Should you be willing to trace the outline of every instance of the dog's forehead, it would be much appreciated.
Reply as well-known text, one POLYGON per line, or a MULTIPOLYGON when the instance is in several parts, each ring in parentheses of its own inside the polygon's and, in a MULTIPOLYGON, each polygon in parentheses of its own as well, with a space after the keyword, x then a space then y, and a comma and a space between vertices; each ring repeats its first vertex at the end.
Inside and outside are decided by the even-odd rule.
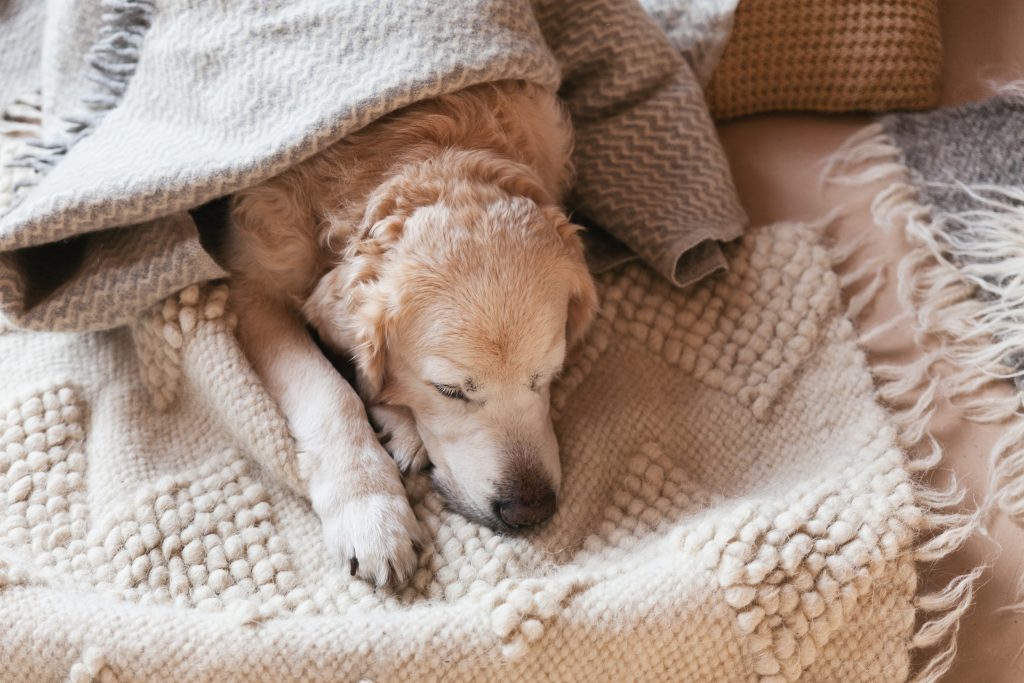
POLYGON ((569 290, 564 254, 543 240, 518 239, 505 230, 471 236, 452 227, 453 232, 424 247, 424 254, 442 254, 435 259, 419 254, 414 262, 416 287, 407 287, 402 307, 401 338, 416 341, 403 346, 422 360, 433 356, 445 360, 423 370, 428 380, 464 386, 467 379, 476 380, 482 385, 492 382, 528 383, 533 375, 545 375, 560 364, 564 349, 569 290))
POLYGON ((553 331, 564 327, 569 294, 567 284, 551 263, 500 253, 468 254, 466 259, 437 269, 422 286, 416 287, 405 300, 404 314, 413 319, 423 335, 438 339, 449 345, 472 347, 483 343, 510 346, 529 345, 538 335, 550 340, 553 331))
POLYGON ((417 208, 406 223, 406 231, 413 240, 421 243, 417 248, 427 247, 444 251, 451 247, 461 250, 467 248, 493 248, 496 243, 503 243, 505 250, 531 252, 537 249, 551 250, 559 244, 558 238, 544 212, 533 202, 523 197, 512 197, 502 194, 491 196, 457 193, 430 205, 417 208))
POLYGON ((443 196, 434 203, 417 208, 414 214, 415 218, 430 220, 435 219, 448 220, 461 217, 478 224, 491 221, 505 223, 511 222, 528 221, 542 215, 537 204, 525 197, 510 195, 488 183, 465 183, 455 182, 448 186, 443 196))
POLYGON ((436 355, 429 355, 423 361, 423 368, 427 376, 434 378, 433 381, 443 382, 447 384, 460 385, 468 379, 472 381, 468 369, 457 363, 442 356, 436 355))
POLYGON ((499 338, 476 337, 457 331, 432 340, 424 340, 422 365, 424 373, 430 381, 464 387, 471 391, 497 383, 529 383, 556 370, 565 354, 564 326, 525 337, 503 339, 499 338))

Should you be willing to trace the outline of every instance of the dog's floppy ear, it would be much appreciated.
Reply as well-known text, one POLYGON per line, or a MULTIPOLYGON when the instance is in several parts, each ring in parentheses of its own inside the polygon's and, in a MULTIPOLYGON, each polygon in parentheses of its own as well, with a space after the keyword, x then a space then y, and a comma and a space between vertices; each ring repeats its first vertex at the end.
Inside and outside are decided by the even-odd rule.
MULTIPOLYGON (((525 197, 541 207, 549 207, 554 203, 554 198, 534 171, 524 164, 504 159, 495 159, 489 156, 478 155, 475 166, 477 177, 489 182, 511 195, 525 197)), ((564 214, 561 219, 565 220, 564 214)))
POLYGON ((547 208, 545 212, 563 242, 570 253, 571 265, 568 271, 570 295, 566 328, 567 344, 570 348, 583 339, 594 317, 598 307, 598 299, 593 279, 586 265, 583 243, 578 233, 583 228, 573 223, 558 208, 547 208))
POLYGON ((319 281, 303 307, 303 312, 325 342, 335 350, 348 352, 355 367, 359 388, 365 399, 371 399, 379 393, 384 382, 388 325, 389 321, 387 292, 377 277, 372 275, 374 265, 364 262, 344 262, 329 271, 319 281))
POLYGON ((431 175, 421 168, 413 172, 400 174, 386 181, 369 196, 365 211, 357 231, 357 238, 353 245, 356 249, 364 252, 393 243, 400 237, 404 221, 418 207, 426 206, 438 200, 444 189, 443 184, 436 175, 431 175))
POLYGON ((328 344, 349 353, 355 366, 360 389, 365 399, 372 400, 382 390, 385 378, 388 330, 395 294, 390 288, 393 283, 384 276, 389 252, 401 238, 411 207, 428 200, 437 189, 429 185, 411 186, 406 179, 398 179, 384 184, 371 195, 365 214, 354 239, 340 256, 339 262, 320 279, 304 306, 305 314, 328 344))

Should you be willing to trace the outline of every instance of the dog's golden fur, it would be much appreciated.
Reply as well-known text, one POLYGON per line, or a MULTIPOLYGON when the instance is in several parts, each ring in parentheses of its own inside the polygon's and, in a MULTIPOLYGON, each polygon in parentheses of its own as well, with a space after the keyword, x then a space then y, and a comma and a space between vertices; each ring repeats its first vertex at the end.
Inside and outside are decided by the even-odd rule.
POLYGON ((581 240, 559 206, 570 181, 571 128, 555 96, 535 86, 508 82, 478 86, 408 107, 365 128, 279 176, 234 196, 228 258, 241 342, 253 364, 279 402, 303 451, 311 501, 324 522, 327 543, 354 572, 379 583, 407 578, 415 566, 421 532, 404 496, 397 469, 418 469, 432 461, 434 481, 455 509, 499 529, 532 524, 550 515, 560 479, 557 448, 548 413, 548 385, 561 366, 566 348, 583 334, 597 305, 593 283, 585 268, 581 240), (388 439, 389 458, 378 443, 358 396, 327 363, 303 328, 308 322, 327 345, 353 357, 362 399, 388 439))

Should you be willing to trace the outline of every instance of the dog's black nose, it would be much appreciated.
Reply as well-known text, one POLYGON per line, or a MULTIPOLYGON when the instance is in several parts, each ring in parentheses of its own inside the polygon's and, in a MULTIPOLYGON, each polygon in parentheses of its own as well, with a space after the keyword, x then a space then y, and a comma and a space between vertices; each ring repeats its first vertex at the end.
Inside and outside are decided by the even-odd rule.
POLYGON ((517 491, 510 499, 496 502, 495 507, 499 516, 504 523, 514 528, 534 526, 546 521, 554 514, 556 507, 556 497, 553 489, 547 488, 538 491, 534 489, 523 491, 517 491))

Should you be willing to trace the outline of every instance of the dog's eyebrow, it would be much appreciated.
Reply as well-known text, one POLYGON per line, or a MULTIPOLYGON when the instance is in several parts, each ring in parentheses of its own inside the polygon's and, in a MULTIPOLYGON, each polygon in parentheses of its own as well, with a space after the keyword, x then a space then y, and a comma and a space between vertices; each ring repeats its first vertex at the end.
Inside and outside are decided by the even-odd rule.
POLYGON ((476 392, 478 388, 476 383, 472 377, 467 377, 463 384, 466 391, 471 393, 476 392))
POLYGON ((529 386, 530 391, 536 391, 541 378, 541 373, 538 372, 533 374, 530 379, 529 386))
POLYGON ((469 369, 442 356, 431 356, 425 360, 424 371, 432 383, 440 383, 447 386, 468 388, 472 385, 471 391, 476 389, 474 379, 468 375, 469 369), (461 380, 455 380, 460 377, 465 378, 461 380))

